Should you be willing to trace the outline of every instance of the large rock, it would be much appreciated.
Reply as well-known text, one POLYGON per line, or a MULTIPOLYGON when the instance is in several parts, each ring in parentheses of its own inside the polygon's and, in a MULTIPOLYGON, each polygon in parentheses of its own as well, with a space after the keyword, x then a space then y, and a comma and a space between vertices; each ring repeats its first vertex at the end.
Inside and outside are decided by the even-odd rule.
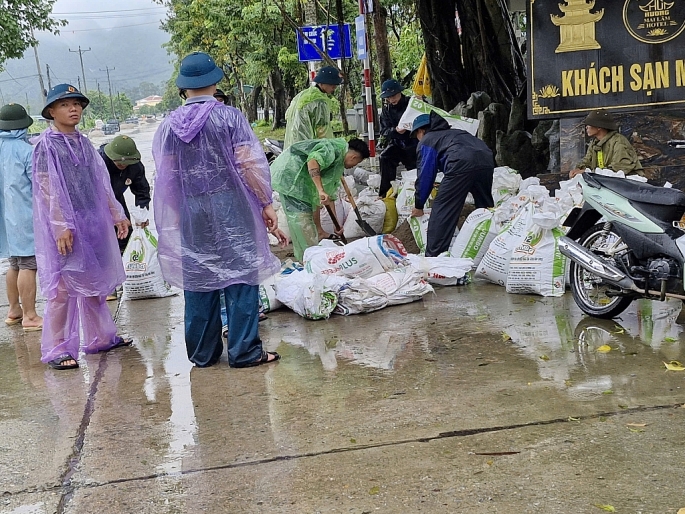
POLYGON ((550 153, 549 140, 546 135, 547 131, 553 126, 553 120, 541 120, 534 130, 532 135, 531 142, 533 147, 536 173, 542 173, 547 171, 550 158, 550 153))
POLYGON ((470 118, 477 119, 478 117, 478 113, 486 109, 491 102, 490 96, 484 92, 481 91, 472 93, 470 97, 467 102, 466 106, 464 110, 465 116, 470 118))
POLYGON ((478 113, 479 127, 477 137, 484 141, 493 152, 496 152, 497 136, 498 131, 506 131, 507 128, 509 115, 507 107, 502 104, 496 103, 490 103, 486 109, 478 113))
POLYGON ((559 119, 553 121, 553 124, 545 134, 546 137, 549 143, 549 160, 547 170, 552 173, 560 172, 561 155, 560 154, 560 128, 559 119))
POLYGON ((509 134, 519 130, 524 130, 525 123, 526 119, 526 108, 525 103, 521 102, 518 98, 514 98, 511 107, 506 133, 509 134))
POLYGON ((535 175, 534 156, 534 152, 532 144, 532 137, 530 133, 520 130, 508 135, 501 131, 497 133, 496 161, 499 166, 508 166, 518 171, 523 178, 527 178, 535 175))
POLYGON ((451 111, 449 111, 450 114, 457 115, 463 117, 467 117, 466 110, 466 102, 462 101, 457 104, 451 111))

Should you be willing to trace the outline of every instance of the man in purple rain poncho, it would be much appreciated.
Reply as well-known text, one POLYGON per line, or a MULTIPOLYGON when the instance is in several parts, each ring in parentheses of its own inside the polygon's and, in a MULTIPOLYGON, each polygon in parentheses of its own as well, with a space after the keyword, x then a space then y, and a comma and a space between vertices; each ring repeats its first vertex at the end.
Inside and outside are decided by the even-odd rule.
POLYGON ((206 367, 217 363, 224 349, 221 339, 220 296, 224 296, 228 317, 228 357, 230 367, 247 367, 273 362, 280 358, 276 352, 264 352, 258 332, 258 284, 279 270, 281 262, 270 252, 267 228, 285 245, 286 238, 278 228, 276 214, 273 208, 269 166, 260 144, 243 115, 236 109, 216 101, 213 96, 223 73, 208 54, 196 52, 183 59, 176 85, 187 92, 186 104, 172 112, 158 128, 153 141, 153 155, 157 170, 153 202, 156 226, 159 232, 158 253, 163 275, 168 282, 185 290, 185 335, 188 357, 197 366, 206 367))
POLYGON ((59 84, 49 91, 42 117, 54 121, 54 125, 39 136, 32 160, 35 246, 41 290, 47 299, 41 345, 42 361, 57 369, 76 368, 80 345, 79 320, 83 328, 84 340, 83 345, 85 353, 94 353, 132 344, 130 340, 116 336, 116 327, 105 301, 106 295, 126 279, 115 235, 110 227, 116 226, 119 239, 127 235, 130 225, 121 206, 114 197, 106 167, 89 140, 75 129, 89 100, 70 84, 59 84))

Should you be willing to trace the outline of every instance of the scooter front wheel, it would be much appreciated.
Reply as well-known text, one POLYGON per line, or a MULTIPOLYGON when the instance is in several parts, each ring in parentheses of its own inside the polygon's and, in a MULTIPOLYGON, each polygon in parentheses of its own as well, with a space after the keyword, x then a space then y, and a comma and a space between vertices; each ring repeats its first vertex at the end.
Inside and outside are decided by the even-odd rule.
MULTIPOLYGON (((591 316, 604 319, 614 318, 623 312, 633 301, 632 296, 617 296, 620 290, 573 262, 571 262, 570 271, 571 290, 576 303, 581 310, 591 316)), ((603 252, 604 248, 617 246, 621 241, 620 236, 611 230, 606 231, 604 222, 592 227, 581 236, 579 243, 596 255, 615 266, 615 259, 603 252)))

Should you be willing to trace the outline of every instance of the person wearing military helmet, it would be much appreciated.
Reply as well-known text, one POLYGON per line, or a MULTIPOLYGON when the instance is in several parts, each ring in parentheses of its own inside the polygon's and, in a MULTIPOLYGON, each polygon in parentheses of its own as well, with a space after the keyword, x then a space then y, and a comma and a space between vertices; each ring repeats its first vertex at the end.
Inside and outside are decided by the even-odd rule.
POLYGON ((35 245, 39 279, 43 295, 47 298, 41 343, 42 361, 57 370, 77 368, 80 349, 90 354, 130 345, 133 340, 120 337, 106 302, 106 296, 126 279, 117 240, 127 237, 130 225, 124 210, 112 191, 106 166, 88 139, 76 129, 90 100, 70 84, 60 84, 50 89, 42 115, 53 123, 38 137, 32 160, 35 245), (83 331, 83 344, 80 337, 80 327, 83 331), (117 234, 112 233, 112 226, 116 226, 117 234))
POLYGON ((33 124, 33 120, 21 105, 11 103, 0 108, 0 257, 9 259, 9 268, 6 274, 6 290, 9 307, 5 322, 8 326, 21 324, 24 331, 40 331, 44 320, 37 314, 35 307, 36 291, 36 266, 34 237, 32 196, 32 170, 31 163, 33 148, 26 140, 28 127, 33 124))
POLYGON ((225 104, 226 105, 230 105, 229 97, 225 94, 223 90, 217 88, 216 92, 212 95, 216 100, 225 104))
POLYGON ((418 140, 410 135, 410 131, 398 127, 400 121, 409 104, 410 99, 402 93, 404 89, 397 80, 390 79, 383 82, 381 89, 381 98, 385 101, 380 118, 380 132, 381 140, 384 144, 384 148, 379 157, 381 178, 379 197, 385 197, 391 186, 391 181, 395 180, 397 167, 401 163, 408 169, 416 169, 416 151, 418 140))
POLYGON ((615 171, 622 171, 627 175, 635 174, 643 176, 643 169, 636 152, 627 138, 618 132, 618 126, 610 113, 602 108, 589 113, 584 121, 587 135, 594 139, 589 145, 585 156, 568 175, 572 178, 588 169, 593 171, 597 168, 608 169, 615 171))
MULTIPOLYGON (((286 130, 283 151, 287 150, 293 143, 303 141, 318 139, 333 139, 331 108, 332 96, 336 89, 344 81, 338 69, 332 66, 325 66, 319 69, 313 80, 313 85, 296 95, 292 100, 286 112, 286 130)), ((321 225, 320 208, 314 211, 314 222, 320 239, 340 239, 339 234, 329 234, 324 231, 321 225)))
MULTIPOLYGON (((101 146, 98 151, 104 161, 109 173, 110 181, 115 197, 126 213, 126 217, 130 220, 130 214, 124 196, 125 191, 129 188, 135 199, 135 205, 145 209, 149 209, 150 199, 150 186, 145 176, 145 168, 141 161, 141 156, 133 139, 126 135, 119 135, 110 142, 101 146)), ((127 237, 118 241, 120 250, 123 254, 130 237, 130 232, 127 237)), ((150 221, 145 221, 141 226, 146 227, 150 221)))

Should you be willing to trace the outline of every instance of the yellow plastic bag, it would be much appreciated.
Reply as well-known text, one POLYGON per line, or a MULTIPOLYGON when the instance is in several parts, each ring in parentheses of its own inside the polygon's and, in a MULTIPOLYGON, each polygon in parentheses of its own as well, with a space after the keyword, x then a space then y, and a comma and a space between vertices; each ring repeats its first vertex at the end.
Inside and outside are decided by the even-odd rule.
POLYGON ((385 198, 382 199, 386 207, 386 209, 382 231, 383 234, 390 234, 396 229, 399 217, 395 198, 392 189, 388 193, 385 198))
POLYGON ((424 53, 419 68, 416 75, 414 83, 412 89, 415 95, 421 97, 425 96, 427 97, 431 96, 431 89, 426 56, 424 53))

